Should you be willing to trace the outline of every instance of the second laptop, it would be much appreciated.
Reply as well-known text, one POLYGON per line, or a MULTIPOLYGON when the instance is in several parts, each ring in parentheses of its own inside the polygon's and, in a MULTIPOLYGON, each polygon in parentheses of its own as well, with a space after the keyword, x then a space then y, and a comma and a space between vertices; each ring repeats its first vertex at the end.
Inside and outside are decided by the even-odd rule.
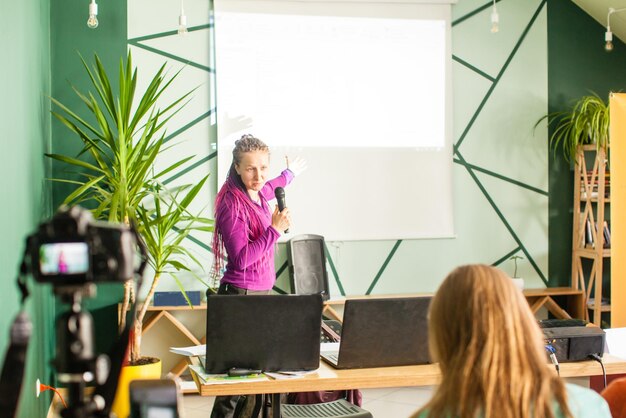
POLYGON ((327 351, 323 346, 321 354, 322 359, 338 369, 364 368, 413 365, 430 363, 428 343, 427 315, 431 297, 401 297, 397 298, 368 298, 347 300, 345 304, 339 351, 327 351))

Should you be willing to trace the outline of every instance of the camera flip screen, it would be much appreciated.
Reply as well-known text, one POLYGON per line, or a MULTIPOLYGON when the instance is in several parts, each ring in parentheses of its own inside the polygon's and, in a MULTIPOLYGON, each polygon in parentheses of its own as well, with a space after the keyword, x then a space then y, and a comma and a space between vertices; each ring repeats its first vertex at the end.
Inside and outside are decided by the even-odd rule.
POLYGON ((89 249, 87 243, 83 242, 58 242, 56 243, 42 244, 39 249, 39 267, 41 275, 69 275, 84 274, 89 271, 89 249))

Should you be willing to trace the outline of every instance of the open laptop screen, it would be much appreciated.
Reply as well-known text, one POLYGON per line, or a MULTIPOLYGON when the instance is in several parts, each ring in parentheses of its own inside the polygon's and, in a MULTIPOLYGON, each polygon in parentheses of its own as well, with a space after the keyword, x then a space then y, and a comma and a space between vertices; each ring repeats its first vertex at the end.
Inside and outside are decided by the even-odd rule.
POLYGON ((356 368, 397 366, 430 363, 430 358, 428 348, 428 325, 427 316, 431 297, 399 297, 397 298, 369 298, 350 300, 346 301, 340 347, 338 355, 338 368, 356 368))
POLYGON ((320 294, 308 295, 212 295, 207 298, 206 367, 207 373, 224 373, 231 368, 257 369, 264 371, 287 370, 312 370, 319 367, 320 334, 322 306, 322 298, 320 294))

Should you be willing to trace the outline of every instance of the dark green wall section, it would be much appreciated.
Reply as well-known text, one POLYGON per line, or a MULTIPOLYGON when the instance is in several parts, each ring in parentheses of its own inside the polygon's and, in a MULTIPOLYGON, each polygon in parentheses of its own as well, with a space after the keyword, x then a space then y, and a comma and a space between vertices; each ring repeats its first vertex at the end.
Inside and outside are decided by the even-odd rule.
MULTIPOLYGON (((80 114, 85 115, 85 108, 71 88, 72 85, 84 92, 90 89, 90 81, 81 61, 79 54, 89 63, 93 63, 94 53, 99 56, 112 80, 113 85, 117 85, 118 66, 121 58, 125 58, 127 51, 127 0, 108 0, 99 2, 98 18, 99 24, 98 29, 89 29, 86 24, 88 13, 88 1, 68 1, 51 1, 51 18, 52 78, 52 96, 80 114)), ((117 333, 117 317, 116 304, 121 300, 123 292, 121 284, 106 284, 98 286, 97 297, 86 301, 84 307, 92 313, 97 323, 96 342, 97 351, 103 352, 108 349, 117 333)), ((80 141, 75 135, 53 118, 52 125, 52 152, 69 155, 76 155, 80 149, 80 141)), ((53 203, 56 208, 74 188, 62 186, 57 183, 53 187, 53 203)), ((55 162, 53 166, 53 176, 59 178, 68 178, 67 167, 55 162)))
MULTIPOLYGON (((48 191, 44 185, 45 167, 43 154, 49 145, 50 131, 50 122, 48 101, 46 97, 50 93, 49 0, 23 0, 14 2, 0 1, 0 49, 2 53, 2 64, 0 68, 0 172, 0 189, 3 193, 2 215, 0 219, 0 229, 2 236, 0 255, 0 292, 2 299, 0 310, 0 354, 2 361, 8 344, 10 324, 19 310, 19 296, 15 281, 24 246, 25 237, 34 230, 39 221, 49 215, 48 191)), ((29 283, 33 293, 27 302, 26 309, 33 323, 34 330, 29 347, 26 372, 23 380, 20 417, 44 417, 50 401, 49 395, 35 400, 34 383, 37 377, 46 382, 50 380, 50 368, 48 362, 51 355, 50 347, 52 299, 48 290, 29 283)))
MULTIPOLYGON (((126 0, 108 0, 99 4, 99 28, 90 30, 86 24, 88 13, 88 1, 51 1, 51 8, 52 90, 52 96, 84 116, 84 106, 80 102, 70 86, 75 86, 81 91, 86 91, 91 84, 80 59, 79 53, 89 62, 93 62, 94 53, 98 54, 108 72, 117 75, 117 66, 121 57, 126 55, 127 20, 126 15, 126 0)), ((76 136, 54 119, 52 125, 52 152, 75 155, 81 146, 76 136)), ((53 186, 53 203, 56 208, 73 189, 71 186, 62 186, 58 183, 53 186)), ((66 167, 55 162, 52 167, 55 177, 67 177, 66 167)))
MULTIPOLYGON (((604 36, 605 28, 569 0, 549 0, 548 5, 548 72, 549 112, 563 110, 574 100, 593 91, 606 99, 610 91, 626 91, 626 45, 615 38, 615 49, 610 53, 604 52, 604 36)), ((558 158, 550 159, 549 174, 549 273, 551 286, 569 285, 571 275, 573 180, 573 174, 568 163, 557 153, 558 158)))

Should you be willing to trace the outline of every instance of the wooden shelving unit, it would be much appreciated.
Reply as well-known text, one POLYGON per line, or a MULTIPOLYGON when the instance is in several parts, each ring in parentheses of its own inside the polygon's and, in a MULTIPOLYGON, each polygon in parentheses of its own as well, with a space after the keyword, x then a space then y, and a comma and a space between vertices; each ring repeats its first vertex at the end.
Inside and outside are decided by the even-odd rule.
POLYGON ((585 319, 591 320, 595 325, 601 325, 601 312, 610 312, 610 304, 602 304, 604 261, 611 257, 611 250, 605 246, 605 237, 604 230, 606 218, 605 212, 610 201, 608 185, 609 177, 607 167, 607 148, 598 148, 594 145, 583 145, 579 149, 576 156, 574 176, 573 230, 572 255, 572 288, 582 290, 585 296, 585 319), (591 266, 590 270, 585 271, 583 264, 584 259, 590 260, 591 266), (594 313, 589 319, 589 309, 594 313))
MULTIPOLYGON (((147 315, 144 321, 142 330, 144 336, 159 322, 165 322, 172 325, 176 331, 180 333, 188 343, 188 345, 198 345, 206 343, 206 337, 194 334, 186 325, 172 314, 177 311, 199 311, 205 318, 207 306, 205 302, 201 304, 191 307, 187 305, 179 306, 149 306, 147 315)), ((165 374, 168 372, 180 377, 188 368, 187 357, 181 356, 178 362, 169 370, 164 370, 165 374)), ((197 393, 197 389, 183 389, 183 393, 197 393)), ((121 316, 122 304, 118 304, 118 321, 121 316)))

